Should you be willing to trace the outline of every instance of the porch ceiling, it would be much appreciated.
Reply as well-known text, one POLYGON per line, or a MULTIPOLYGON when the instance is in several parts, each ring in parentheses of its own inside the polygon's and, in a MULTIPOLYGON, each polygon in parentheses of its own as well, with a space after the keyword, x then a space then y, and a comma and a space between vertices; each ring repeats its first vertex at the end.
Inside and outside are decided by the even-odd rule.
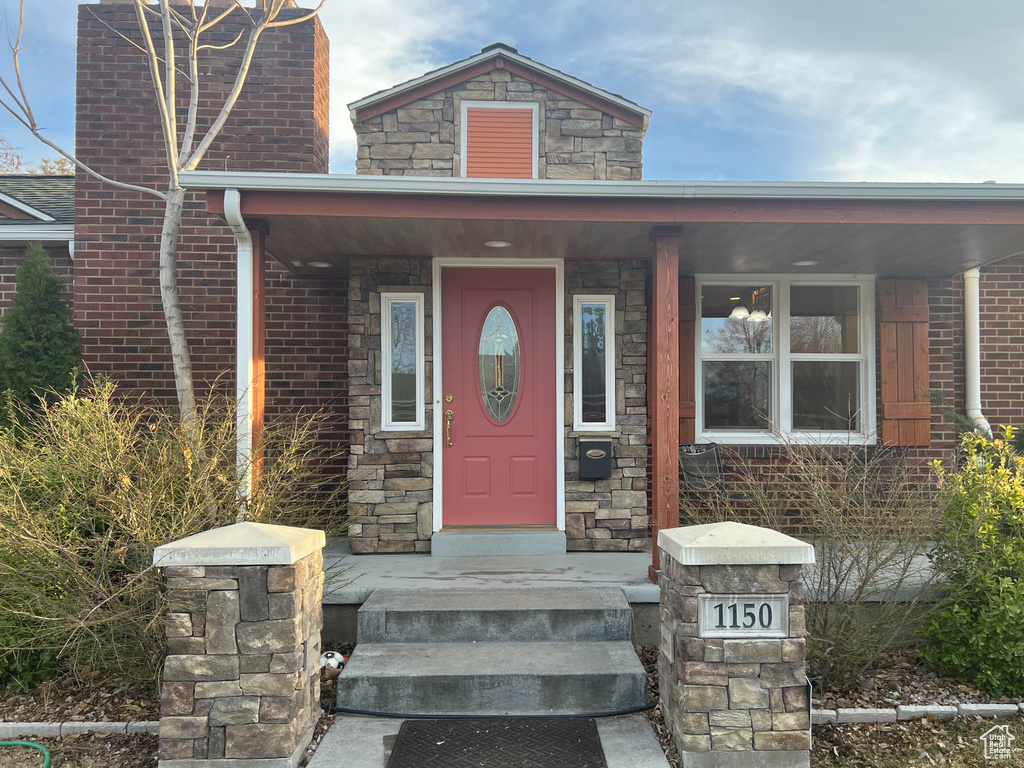
POLYGON ((882 276, 944 277, 1024 252, 1024 185, 930 185, 671 182, 561 182, 546 180, 485 180, 191 172, 186 183, 194 189, 207 189, 207 211, 223 215, 225 189, 239 189, 243 217, 262 220, 268 225, 267 250, 298 276, 343 274, 351 257, 475 257, 595 259, 650 259, 650 232, 656 227, 679 227, 679 269, 682 274, 737 273, 875 274, 882 276), (508 240, 512 247, 494 250, 483 245, 487 240, 508 240), (816 261, 812 267, 794 267, 799 261, 816 261), (326 262, 330 267, 310 268, 310 262, 326 262))
MULTIPOLYGON (((685 274, 734 273, 855 273, 888 276, 948 276, 1024 251, 1024 225, 916 224, 721 223, 689 223, 680 225, 680 273, 685 274), (794 261, 818 261, 811 267, 794 267, 794 261)), ((651 256, 650 230, 663 222, 514 221, 502 220, 298 216, 269 214, 261 217, 269 223, 268 251, 294 273, 301 276, 343 274, 350 257, 475 257, 595 259, 647 259, 651 256), (513 245, 498 250, 483 245, 488 240, 505 240, 513 245), (317 269, 307 266, 311 262, 326 262, 333 266, 317 269)))

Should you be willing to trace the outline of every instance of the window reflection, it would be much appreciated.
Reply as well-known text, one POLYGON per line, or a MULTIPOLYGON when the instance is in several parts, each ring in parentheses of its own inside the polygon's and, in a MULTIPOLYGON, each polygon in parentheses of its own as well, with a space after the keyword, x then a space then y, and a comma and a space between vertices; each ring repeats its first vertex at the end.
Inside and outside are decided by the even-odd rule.
POLYGON ((604 423, 607 419, 607 383, 606 376, 607 354, 607 325, 606 306, 602 304, 581 304, 581 369, 582 422, 587 423, 604 423))
POLYGON ((704 361, 703 366, 703 407, 705 429, 766 429, 769 423, 772 365, 770 361, 704 361))
POLYGON ((416 304, 412 302, 390 302, 391 356, 391 421, 398 423, 411 423, 417 421, 416 396, 417 377, 416 372, 416 304))
POLYGON ((705 285, 702 290, 701 348, 703 353, 736 354, 771 354, 773 350, 773 331, 771 286, 721 286, 705 285))
POLYGON ((791 293, 790 345, 792 353, 810 353, 825 354, 848 353, 859 353, 859 340, 858 289, 854 286, 792 286, 791 293))

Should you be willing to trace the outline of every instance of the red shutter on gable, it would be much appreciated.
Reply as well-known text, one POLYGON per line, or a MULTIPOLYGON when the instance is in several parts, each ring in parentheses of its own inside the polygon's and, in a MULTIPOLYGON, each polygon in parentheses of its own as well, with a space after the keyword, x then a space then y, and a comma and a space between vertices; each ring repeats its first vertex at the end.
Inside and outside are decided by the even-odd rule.
POLYGON ((881 418, 881 443, 893 446, 928 446, 930 442, 931 404, 928 397, 929 378, 929 343, 928 336, 929 314, 927 284, 925 280, 878 280, 880 310, 881 418))
POLYGON ((466 177, 516 178, 532 178, 534 156, 533 109, 504 109, 467 107, 466 177))

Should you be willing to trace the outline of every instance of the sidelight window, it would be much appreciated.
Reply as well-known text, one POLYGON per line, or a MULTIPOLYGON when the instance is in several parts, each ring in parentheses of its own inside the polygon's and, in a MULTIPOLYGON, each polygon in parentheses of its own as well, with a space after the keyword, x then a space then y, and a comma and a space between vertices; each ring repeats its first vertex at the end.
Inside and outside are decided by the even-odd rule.
POLYGON ((575 296, 573 306, 573 326, 574 372, 573 380, 574 404, 574 429, 578 431, 607 431, 615 428, 615 374, 614 329, 615 301, 614 296, 575 296))
POLYGON ((382 347, 381 354, 382 430, 424 430, 424 319, 423 296, 419 294, 397 293, 381 293, 381 313, 382 347))

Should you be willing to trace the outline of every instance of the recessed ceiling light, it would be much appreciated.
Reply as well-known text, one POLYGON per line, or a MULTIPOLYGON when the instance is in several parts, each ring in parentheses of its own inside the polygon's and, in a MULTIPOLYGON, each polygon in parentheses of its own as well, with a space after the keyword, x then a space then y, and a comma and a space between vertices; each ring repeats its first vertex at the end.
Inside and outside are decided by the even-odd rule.
POLYGON ((818 261, 814 260, 802 260, 800 261, 793 262, 793 266, 798 267, 808 267, 813 266, 819 263, 818 261))
POLYGON ((742 297, 738 296, 734 296, 736 297, 731 297, 727 300, 732 301, 740 301, 742 297))
POLYGON ((330 263, 322 261, 312 261, 307 263, 307 266, 318 269, 329 268, 332 266, 330 263))
POLYGON ((510 241, 500 240, 490 240, 484 242, 484 246, 492 248, 503 248, 510 247, 511 245, 510 241))

